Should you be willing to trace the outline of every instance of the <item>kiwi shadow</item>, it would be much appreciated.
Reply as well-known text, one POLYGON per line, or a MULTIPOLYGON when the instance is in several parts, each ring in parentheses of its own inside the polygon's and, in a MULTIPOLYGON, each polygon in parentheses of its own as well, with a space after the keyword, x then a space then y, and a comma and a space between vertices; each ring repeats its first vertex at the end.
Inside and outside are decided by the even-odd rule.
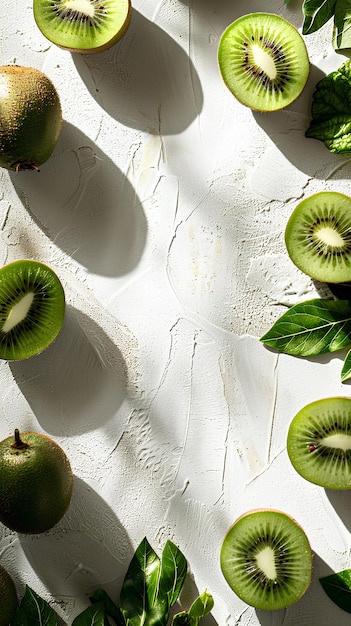
POLYGON ((56 245, 90 272, 107 276, 119 276, 130 272, 140 260, 145 244, 147 232, 147 223, 140 201, 134 189, 126 177, 112 161, 87 137, 79 129, 64 121, 58 144, 52 156, 41 168, 40 172, 11 172, 10 176, 15 190, 22 203, 35 222, 56 245))
POLYGON ((346 282, 348 283, 344 283, 332 284, 328 283, 328 287, 333 295, 334 296, 338 299, 341 300, 347 300, 351 301, 351 282, 346 282))
MULTIPOLYGON (((133 547, 127 532, 113 511, 101 497, 82 479, 74 475, 74 487, 71 503, 65 515, 55 527, 46 533, 39 535, 18 535, 21 547, 31 567, 53 596, 83 597, 97 589, 102 588, 108 593, 114 602, 118 602, 119 594, 129 563, 134 553, 133 547)), ((85 601, 88 607, 89 603, 87 597, 85 601)))
POLYGON ((331 153, 324 145, 322 141, 304 137, 311 120, 311 109, 316 83, 326 75, 323 71, 311 64, 310 74, 306 85, 302 93, 297 100, 287 107, 279 111, 264 113, 253 111, 252 113, 256 122, 269 137, 281 154, 299 171, 309 176, 323 180, 330 176, 330 171, 334 171, 343 166, 349 161, 349 157, 331 153))
POLYGON ((170 135, 182 132, 191 124, 201 111, 203 104, 203 93, 197 72, 189 56, 179 44, 161 28, 133 8, 131 24, 121 41, 107 51, 94 55, 86 55, 72 54, 78 72, 90 93, 104 110, 111 116, 127 126, 154 134, 170 135))
POLYGON ((349 626, 350 622, 350 618, 349 614, 343 611, 332 602, 324 591, 318 578, 335 573, 318 554, 313 553, 313 567, 311 584, 302 597, 297 602, 286 609, 271 611, 256 610, 258 621, 261 626, 275 626, 280 623, 283 626, 289 626, 301 624, 315 625, 320 624, 336 624, 339 626, 349 626))
MULTIPOLYGON (((325 493, 333 508, 342 522, 349 532, 351 532, 351 513, 350 504, 351 490, 340 490, 325 489, 325 493)), ((351 558, 350 560, 350 568, 351 566, 351 558)))
MULTIPOLYGON (((17 384, 44 430, 54 436, 72 436, 92 431, 115 417, 127 395, 128 378, 126 365, 123 356, 117 347, 100 327, 93 320, 80 310, 68 306, 63 327, 54 343, 42 353, 27 360, 10 362, 10 368, 17 384)), ((115 426, 121 435, 125 424, 115 421, 115 426)))

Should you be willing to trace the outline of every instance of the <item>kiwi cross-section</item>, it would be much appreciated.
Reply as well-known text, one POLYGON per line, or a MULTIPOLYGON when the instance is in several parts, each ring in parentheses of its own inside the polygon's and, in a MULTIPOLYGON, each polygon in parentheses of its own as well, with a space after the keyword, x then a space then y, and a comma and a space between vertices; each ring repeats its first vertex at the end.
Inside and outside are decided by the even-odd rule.
POLYGON ((93 53, 106 50, 119 41, 129 27, 132 11, 131 0, 34 0, 33 4, 34 16, 37 26, 45 37, 50 41, 60 47, 74 52, 87 53, 93 53))
POLYGON ((225 84, 237 99, 243 104, 254 110, 269 112, 281 109, 292 103, 301 93, 308 79, 310 67, 307 50, 301 35, 293 25, 278 15, 260 12, 247 14, 239 18, 229 25, 221 36, 218 51, 218 59, 220 71, 225 84))
POLYGON ((340 490, 351 489, 351 398, 345 397, 331 397, 315 401, 302 408, 294 417, 289 427, 287 441, 287 451, 291 462, 296 471, 304 478, 310 482, 329 489, 340 490))
POLYGON ((29 260, 19 260, 4 266, 0 270, 0 358, 8 360, 19 360, 28 358, 41 352, 52 343, 57 336, 63 324, 65 312, 65 296, 63 287, 56 273, 49 267, 37 261, 29 260))
POLYGON ((322 191, 302 200, 295 208, 288 221, 285 232, 285 242, 288 253, 294 264, 302 271, 318 281, 332 283, 351 282, 351 198, 344 194, 332 191, 322 191))
POLYGON ((237 519, 227 533, 222 544, 220 556, 220 563, 223 574, 229 585, 244 602, 258 609, 273 610, 284 608, 296 602, 306 591, 311 581, 312 565, 312 554, 309 542, 302 528, 288 514, 271 509, 260 509, 247 512, 237 519))

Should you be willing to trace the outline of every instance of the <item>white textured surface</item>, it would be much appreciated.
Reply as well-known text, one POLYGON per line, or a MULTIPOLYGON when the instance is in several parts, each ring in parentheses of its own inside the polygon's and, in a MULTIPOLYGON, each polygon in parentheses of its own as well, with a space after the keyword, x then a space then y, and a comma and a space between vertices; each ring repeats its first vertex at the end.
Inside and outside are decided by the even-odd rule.
POLYGON ((0 5, 1 62, 35 66, 48 74, 60 92, 65 122, 56 152, 37 174, 0 172, 0 257, 2 263, 25 257, 44 261, 56 270, 66 288, 68 308, 65 326, 56 343, 40 356, 25 363, 0 363, 0 437, 7 437, 15 427, 46 431, 66 449, 76 477, 73 504, 60 524, 44 536, 19 536, 0 527, 0 559, 15 578, 20 596, 26 582, 51 603, 67 624, 88 604, 85 593, 104 586, 115 600, 131 556, 144 534, 159 552, 169 537, 183 550, 199 592, 206 587, 214 594, 215 608, 203 626, 346 625, 350 618, 331 603, 323 593, 317 577, 350 566, 350 511, 347 494, 329 493, 302 480, 290 466, 285 449, 287 428, 294 414, 308 401, 349 391, 339 383, 341 357, 305 360, 273 354, 257 341, 288 305, 320 294, 313 284, 293 267, 286 254, 283 237, 286 222, 298 199, 327 188, 349 193, 350 161, 329 153, 320 142, 305 139, 313 89, 319 77, 341 65, 343 58, 331 52, 331 25, 306 39, 312 67, 308 86, 299 100, 282 112, 265 116, 239 105, 223 85, 216 65, 219 34, 240 14, 255 10, 277 12, 301 29, 301 0, 286 5, 280 0, 234 2, 230 0, 135 0, 131 27, 119 45, 104 53, 88 57, 76 56, 50 45, 39 33, 33 20, 31 0, 0 5), (265 613, 245 606, 229 589, 219 569, 219 549, 225 533, 238 514, 258 506, 278 508, 293 515, 306 531, 315 554, 312 586, 302 600, 285 612, 265 613))

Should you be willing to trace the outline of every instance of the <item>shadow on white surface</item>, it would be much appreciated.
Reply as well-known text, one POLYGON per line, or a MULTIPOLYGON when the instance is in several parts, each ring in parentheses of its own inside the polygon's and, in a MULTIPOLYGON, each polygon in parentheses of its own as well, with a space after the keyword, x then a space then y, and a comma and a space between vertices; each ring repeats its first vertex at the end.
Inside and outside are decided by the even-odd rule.
POLYGON ((323 180, 331 176, 339 167, 346 166, 345 156, 333 154, 318 140, 304 137, 312 118, 311 113, 312 102, 315 86, 325 75, 317 66, 311 65, 310 75, 306 86, 299 98, 288 107, 284 109, 270 113, 262 113, 253 111, 253 116, 255 120, 272 141, 276 149, 276 154, 271 150, 268 157, 274 160, 274 167, 279 171, 275 173, 277 181, 288 162, 300 172, 312 177, 323 180))
MULTIPOLYGON (((127 394, 127 369, 122 355, 118 348, 95 321, 77 309, 68 306, 63 327, 55 342, 39 355, 25 361, 9 363, 14 378, 43 429, 52 435, 73 436, 95 429, 105 423, 116 415, 127 394)), ((121 435, 125 425, 122 420, 117 428, 121 435)))
POLYGON ((313 560, 313 568, 311 585, 303 596, 295 603, 286 609, 274 611, 268 611, 256 610, 257 616, 260 626, 300 626, 304 625, 309 626, 329 626, 333 625, 344 626, 348 626, 350 622, 349 614, 337 607, 327 596, 319 582, 319 578, 333 573, 331 569, 318 554, 314 553, 313 560))
MULTIPOLYGON (((75 476, 73 496, 69 509, 63 518, 52 530, 40 535, 19 535, 19 540, 26 558, 36 574, 53 596, 75 597, 84 596, 99 588, 104 588, 114 601, 118 601, 120 588, 134 551, 127 533, 114 513, 102 498, 83 480, 75 476)), ((86 606, 90 602, 86 597, 86 606)))
POLYGON ((90 93, 107 113, 124 125, 155 134, 169 135, 179 133, 186 129, 200 113, 203 105, 203 93, 197 72, 190 58, 183 48, 159 26, 145 17, 134 8, 130 27, 120 42, 107 51, 96 55, 73 55, 77 70, 90 93))
POLYGON ((12 172, 10 176, 14 187, 25 208, 42 231, 60 248, 89 271, 98 274, 110 276, 119 276, 130 272, 137 264, 143 252, 147 230, 146 218, 137 194, 125 175, 121 171, 95 144, 92 140, 71 124, 64 122, 58 145, 53 155, 41 168, 40 172, 12 172))
MULTIPOLYGON (((336 490, 326 489, 325 493, 337 515, 347 530, 351 533, 351 520, 350 497, 350 490, 336 490)), ((351 557, 350 559, 349 567, 351 568, 351 557)))

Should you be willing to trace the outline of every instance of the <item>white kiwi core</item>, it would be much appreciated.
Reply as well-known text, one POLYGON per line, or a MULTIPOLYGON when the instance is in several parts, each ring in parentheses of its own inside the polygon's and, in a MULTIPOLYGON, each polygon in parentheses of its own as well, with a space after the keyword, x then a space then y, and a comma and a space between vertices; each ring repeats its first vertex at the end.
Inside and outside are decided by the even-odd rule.
POLYGON ((2 328, 2 332, 9 332, 13 328, 19 323, 24 320, 27 315, 34 298, 34 292, 29 292, 17 303, 15 305, 11 310, 2 328))
POLYGON ((67 0, 65 3, 65 8, 80 13, 93 17, 95 12, 94 9, 94 5, 88 0, 67 0))
POLYGON ((262 49, 259 45, 256 44, 252 46, 252 52, 256 65, 262 69, 269 78, 269 79, 273 80, 277 77, 277 72, 275 64, 272 58, 269 53, 262 49))
POLYGON ((277 574, 275 563, 274 552, 270 546, 267 546, 261 550, 256 556, 256 561, 258 566, 268 579, 276 580, 277 574))
POLYGON ((351 436, 343 433, 336 433, 327 437, 326 437, 321 440, 321 444, 329 448, 338 449, 342 449, 340 450, 346 451, 351 449, 351 436))
POLYGON ((330 246, 338 247, 342 247, 345 242, 341 235, 333 228, 328 226, 324 226, 316 230, 316 235, 326 244, 330 246))

